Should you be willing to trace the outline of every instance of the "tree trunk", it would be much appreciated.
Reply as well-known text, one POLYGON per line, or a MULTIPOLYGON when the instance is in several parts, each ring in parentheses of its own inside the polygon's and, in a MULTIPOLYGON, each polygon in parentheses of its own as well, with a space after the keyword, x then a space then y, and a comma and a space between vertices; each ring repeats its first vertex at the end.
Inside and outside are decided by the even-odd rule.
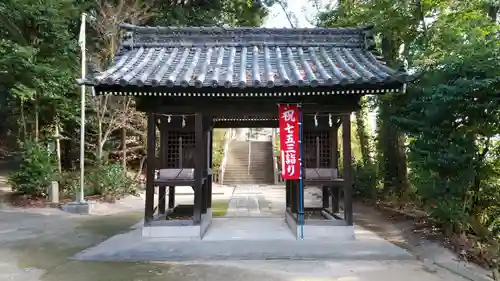
POLYGON ((26 120, 24 112, 24 102, 25 101, 21 100, 20 112, 21 114, 21 123, 23 135, 22 138, 23 141, 26 141, 27 137, 27 131, 26 120))
MULTIPOLYGON (((124 126, 121 130, 121 138, 122 158, 122 167, 125 172, 126 172, 127 168, 127 151, 126 142, 127 132, 125 127, 124 126)), ((129 98, 125 98, 123 106, 123 112, 125 113, 127 109, 128 99, 129 98)))
POLYGON ((493 23, 497 22, 497 19, 500 7, 497 5, 491 4, 489 5, 488 6, 488 15, 493 23))
POLYGON ((359 141, 360 148, 362 160, 365 167, 372 164, 371 157, 371 145, 369 136, 367 132, 366 125, 367 116, 366 107, 366 103, 365 98, 362 98, 361 103, 361 107, 356 113, 356 131, 357 137, 359 141))
POLYGON ((121 133, 121 139, 122 157, 122 167, 125 172, 127 169, 127 152, 126 141, 127 133, 126 128, 122 128, 121 133))
MULTIPOLYGON (((405 136, 399 132, 390 119, 395 112, 400 103, 401 96, 393 95, 379 98, 379 132, 378 132, 380 160, 380 170, 384 175, 384 193, 394 193, 398 196, 402 196, 408 192, 409 186, 407 175, 407 168, 405 146, 405 136)), ((398 42, 385 35, 382 39, 382 54, 390 66, 398 69, 397 56, 397 52, 399 48, 398 42)))
POLYGON ((100 164, 102 160, 103 148, 102 122, 102 121, 100 118, 98 121, 98 130, 97 149, 96 154, 97 158, 97 163, 100 164))

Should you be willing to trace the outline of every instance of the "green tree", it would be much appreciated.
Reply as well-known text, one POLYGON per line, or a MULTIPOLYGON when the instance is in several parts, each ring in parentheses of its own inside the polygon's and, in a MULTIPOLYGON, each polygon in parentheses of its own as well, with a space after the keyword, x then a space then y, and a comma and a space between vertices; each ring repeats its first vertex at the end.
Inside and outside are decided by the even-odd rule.
POLYGON ((76 41, 69 27, 77 11, 72 0, 13 1, 8 0, 0 3, 0 21, 4 27, 0 32, 0 53, 8 54, 0 59, 0 69, 1 83, 10 94, 8 99, 12 104, 13 115, 20 115, 25 139, 27 132, 28 120, 33 120, 31 124, 34 140, 39 139, 41 127, 59 118, 72 118, 68 111, 73 109, 66 105, 71 103, 71 95, 67 90, 75 87, 73 82, 76 41), (29 118, 25 115, 26 111, 30 114, 29 118))
POLYGON ((499 213, 500 179, 498 155, 499 149, 499 76, 500 61, 498 38, 499 30, 498 19, 499 1, 443 1, 439 0, 407 1, 370 0, 366 1, 342 1, 339 6, 319 15, 318 21, 325 26, 375 24, 375 31, 380 53, 392 67, 404 65, 419 78, 409 85, 406 94, 385 96, 376 100, 379 110, 378 161, 385 180, 386 190, 394 186, 398 199, 413 186, 414 198, 438 220, 443 223, 447 235, 455 233, 463 238, 463 233, 475 235, 479 238, 473 243, 486 243, 490 245, 474 249, 472 254, 492 266, 498 254, 499 213), (397 167, 392 163, 403 163, 404 147, 401 133, 407 134, 409 145, 407 149, 411 186, 399 182, 403 166, 397 167), (397 181, 391 184, 391 177, 397 181))

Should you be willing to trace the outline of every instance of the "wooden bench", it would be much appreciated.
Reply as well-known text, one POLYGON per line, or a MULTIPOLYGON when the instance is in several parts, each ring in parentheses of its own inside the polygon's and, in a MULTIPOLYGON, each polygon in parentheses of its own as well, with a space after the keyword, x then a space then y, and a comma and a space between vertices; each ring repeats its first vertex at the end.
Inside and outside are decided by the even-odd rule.
POLYGON ((343 186, 344 180, 340 178, 338 178, 338 174, 337 169, 333 168, 304 168, 304 184, 309 185, 330 186, 339 187, 343 186))
MULTIPOLYGON (((156 171, 155 176, 154 185, 159 186, 194 186, 195 182, 194 175, 194 168, 183 168, 181 169, 178 168, 174 169, 160 169, 156 171)), ((207 179, 207 176, 212 175, 212 170, 207 168, 207 172, 204 176, 203 181, 207 179)))

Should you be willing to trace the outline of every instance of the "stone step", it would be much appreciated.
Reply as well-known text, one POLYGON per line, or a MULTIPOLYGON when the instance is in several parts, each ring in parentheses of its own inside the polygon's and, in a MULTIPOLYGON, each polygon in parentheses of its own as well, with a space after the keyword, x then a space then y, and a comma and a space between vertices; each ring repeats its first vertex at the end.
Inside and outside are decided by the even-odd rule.
POLYGON ((225 182, 228 181, 269 181, 273 179, 273 177, 260 178, 250 177, 229 177, 224 180, 225 182))
MULTIPOLYGON (((232 168, 242 168, 247 169, 249 165, 247 164, 249 163, 240 164, 242 163, 227 163, 225 169, 232 168)), ((250 163, 250 167, 272 167, 273 165, 266 162, 259 162, 255 161, 250 163)))
POLYGON ((224 183, 246 184, 259 183, 268 183, 270 184, 274 182, 274 178, 272 152, 272 143, 269 141, 254 141, 250 142, 246 141, 231 141, 228 148, 227 161, 224 176, 224 183), (249 172, 248 161, 250 157, 250 175, 249 172))
POLYGON ((225 177, 225 179, 240 178, 252 178, 259 179, 272 178, 275 176, 272 174, 259 175, 253 174, 249 174, 251 175, 244 173, 240 174, 232 174, 224 175, 225 177))
POLYGON ((246 168, 226 168, 224 172, 226 173, 224 174, 239 173, 246 173, 250 170, 253 173, 265 174, 267 173, 271 174, 272 172, 272 171, 273 170, 269 168, 264 170, 272 170, 270 171, 269 172, 265 171, 260 171, 254 167, 250 167, 250 169, 246 168))
MULTIPOLYGON (((257 156, 264 157, 268 157, 272 156, 271 152, 252 152, 250 156, 253 157, 257 156)), ((231 152, 227 154, 227 157, 247 157, 250 155, 247 153, 244 154, 240 153, 231 153, 231 152)))
POLYGON ((275 177, 272 175, 263 176, 247 175, 243 175, 239 176, 235 175, 231 175, 227 176, 225 174, 225 180, 236 179, 257 179, 255 180, 262 179, 271 179, 275 177))

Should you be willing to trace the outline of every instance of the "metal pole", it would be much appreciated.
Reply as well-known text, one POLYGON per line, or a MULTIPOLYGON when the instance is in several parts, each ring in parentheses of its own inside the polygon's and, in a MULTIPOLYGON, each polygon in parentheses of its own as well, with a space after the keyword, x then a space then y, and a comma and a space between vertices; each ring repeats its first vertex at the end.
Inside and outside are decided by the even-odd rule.
POLYGON ((59 122, 57 121, 55 128, 56 147, 57 161, 57 166, 59 174, 63 173, 62 172, 61 155, 60 137, 61 137, 59 125, 59 122))
MULTIPOLYGON (((81 115, 80 146, 80 187, 79 198, 76 200, 81 203, 85 203, 84 194, 84 181, 85 147, 85 103, 85 94, 86 92, 85 85, 81 85, 81 115)), ((86 14, 82 12, 81 21, 81 25, 79 42, 81 47, 81 78, 84 79, 86 78, 86 40, 85 36, 86 14)))
POLYGON ((300 237, 302 241, 304 238, 304 205, 303 198, 304 194, 303 177, 303 160, 302 162, 303 154, 303 148, 302 144, 303 136, 303 129, 302 125, 303 123, 303 119, 301 107, 301 104, 298 104, 299 131, 299 160, 300 166, 299 189, 299 215, 300 233, 300 237))

